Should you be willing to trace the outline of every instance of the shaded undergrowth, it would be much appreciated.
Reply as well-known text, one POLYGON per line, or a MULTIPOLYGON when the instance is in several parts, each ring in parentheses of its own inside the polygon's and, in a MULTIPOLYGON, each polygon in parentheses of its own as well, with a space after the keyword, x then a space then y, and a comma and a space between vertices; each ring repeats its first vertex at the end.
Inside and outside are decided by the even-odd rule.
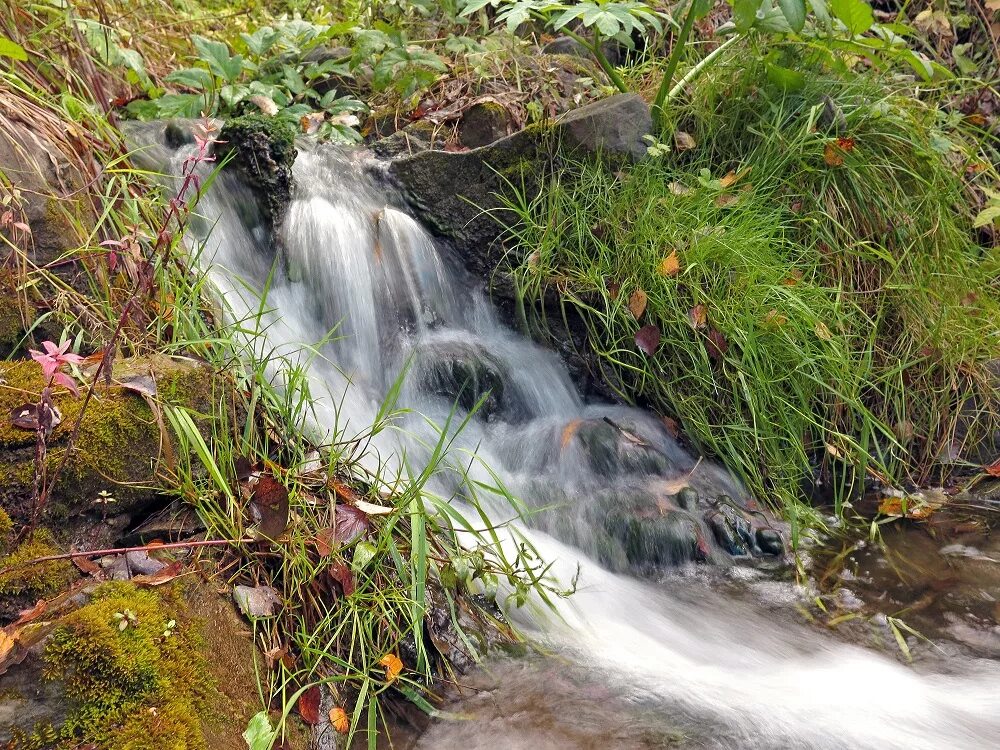
POLYGON ((764 65, 745 52, 702 79, 693 103, 675 110, 664 138, 672 153, 618 171, 592 163, 572 163, 536 196, 517 195, 507 202, 516 215, 511 258, 518 287, 533 313, 532 325, 545 336, 548 317, 570 309, 582 316, 598 366, 624 399, 648 404, 677 420, 699 449, 719 457, 759 494, 796 516, 805 492, 817 477, 839 504, 861 488, 863 476, 887 483, 941 481, 946 473, 967 450, 997 427, 996 396, 988 365, 998 354, 997 250, 972 229, 983 191, 997 180, 975 123, 918 99, 907 85, 867 76, 845 78, 807 65, 802 88, 791 92, 768 81, 764 65))

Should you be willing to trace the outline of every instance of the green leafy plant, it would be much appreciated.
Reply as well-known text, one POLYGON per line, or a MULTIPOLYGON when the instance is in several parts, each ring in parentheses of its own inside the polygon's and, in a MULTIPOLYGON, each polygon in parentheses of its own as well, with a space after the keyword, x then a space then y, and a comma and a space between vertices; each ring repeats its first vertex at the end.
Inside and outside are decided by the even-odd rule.
POLYGON ((332 28, 295 19, 273 27, 264 25, 252 33, 240 34, 246 53, 236 53, 226 43, 195 35, 190 39, 197 56, 192 66, 176 70, 165 76, 164 81, 179 90, 171 93, 152 88, 147 99, 132 101, 126 110, 140 119, 171 117, 195 117, 205 114, 227 117, 237 114, 251 106, 269 115, 293 121, 307 133, 348 142, 359 141, 357 112, 366 110, 364 103, 350 96, 343 96, 335 87, 321 91, 316 89, 319 82, 336 73, 346 73, 346 61, 336 59, 319 61, 309 59, 307 53, 330 36, 332 28))
POLYGON ((544 0, 469 0, 462 12, 462 16, 470 16, 489 6, 498 8, 497 21, 505 24, 511 33, 528 20, 540 20, 550 29, 568 35, 591 53, 619 91, 626 92, 628 88, 624 80, 608 59, 603 49, 604 42, 611 39, 630 48, 634 46, 632 34, 648 37, 652 32, 663 33, 663 20, 670 17, 646 3, 635 0, 587 0, 583 2, 555 3, 544 0), (590 36, 580 33, 571 27, 578 25, 590 32, 590 36))

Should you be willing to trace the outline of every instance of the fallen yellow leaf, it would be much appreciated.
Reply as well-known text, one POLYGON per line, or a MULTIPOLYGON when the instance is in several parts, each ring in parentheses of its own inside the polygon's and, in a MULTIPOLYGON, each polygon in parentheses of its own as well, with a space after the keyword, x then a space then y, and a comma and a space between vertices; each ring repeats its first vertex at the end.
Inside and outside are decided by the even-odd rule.
POLYGON ((385 667, 386 681, 390 683, 396 680, 400 674, 403 668, 403 664, 397 655, 389 653, 383 656, 379 663, 385 667))
POLYGON ((728 188, 737 182, 750 172, 752 166, 749 166, 737 172, 731 171, 719 180, 721 187, 728 188))
POLYGON ((832 339, 832 333, 823 321, 818 321, 815 326, 815 332, 818 338, 824 341, 828 341, 832 339))
POLYGON ((641 318, 646 309, 648 298, 645 292, 641 289, 637 289, 631 296, 628 303, 628 307, 634 318, 637 320, 641 318))
POLYGON ((680 261, 676 250, 673 250, 662 260, 658 268, 659 273, 663 276, 668 277, 676 275, 680 269, 680 261))

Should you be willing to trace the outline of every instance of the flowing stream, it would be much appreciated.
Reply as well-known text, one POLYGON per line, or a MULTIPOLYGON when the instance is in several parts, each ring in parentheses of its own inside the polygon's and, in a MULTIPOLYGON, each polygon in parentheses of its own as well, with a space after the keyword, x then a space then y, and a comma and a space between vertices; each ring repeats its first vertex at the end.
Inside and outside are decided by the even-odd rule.
MULTIPOLYGON (((721 595, 695 577, 657 582, 620 572, 635 562, 630 551, 610 538, 598 518, 629 497, 676 493, 676 481, 688 481, 705 496, 744 499, 740 486, 718 468, 688 456, 653 418, 635 410, 583 402, 558 357, 502 326, 488 301, 381 183, 364 153, 324 148, 301 152, 295 166, 296 192, 276 250, 258 224, 251 192, 224 174, 199 206, 206 249, 202 258, 232 315, 260 333, 254 344, 288 386, 287 364, 298 365, 314 397, 316 429, 345 438, 366 432, 390 390, 410 413, 395 427, 370 439, 370 469, 419 468, 458 397, 460 419, 481 395, 481 407, 456 439, 452 452, 466 470, 436 474, 434 489, 447 498, 471 491, 473 480, 493 484, 488 468, 531 507, 553 506, 522 531, 567 582, 579 568, 580 590, 559 605, 559 618, 531 606, 510 613, 564 660, 553 679, 550 665, 498 663, 493 676, 503 683, 493 698, 513 707, 481 720, 433 723, 418 747, 451 748, 717 747, 722 748, 994 748, 1000 746, 1000 669, 995 661, 960 658, 920 670, 841 642, 797 621, 790 609, 721 595), (541 718, 549 710, 562 718, 541 718)), ((697 513, 671 507, 680 524, 667 527, 660 542, 677 544, 666 562, 698 556, 731 565, 697 513)), ((506 520, 511 510, 498 501, 491 511, 506 520)))

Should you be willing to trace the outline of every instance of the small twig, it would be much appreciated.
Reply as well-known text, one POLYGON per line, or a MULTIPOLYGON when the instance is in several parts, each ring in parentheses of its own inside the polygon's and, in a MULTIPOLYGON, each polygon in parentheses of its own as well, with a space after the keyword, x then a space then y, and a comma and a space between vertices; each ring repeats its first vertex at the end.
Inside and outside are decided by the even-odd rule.
POLYGON ((128 547, 113 548, 89 551, 81 551, 44 556, 25 561, 0 569, 0 575, 4 575, 12 571, 51 561, 67 560, 100 556, 123 554, 136 551, 146 551, 166 549, 189 548, 212 547, 253 543, 261 540, 250 537, 245 537, 233 540, 227 539, 190 541, 191 542, 159 543, 128 547))

